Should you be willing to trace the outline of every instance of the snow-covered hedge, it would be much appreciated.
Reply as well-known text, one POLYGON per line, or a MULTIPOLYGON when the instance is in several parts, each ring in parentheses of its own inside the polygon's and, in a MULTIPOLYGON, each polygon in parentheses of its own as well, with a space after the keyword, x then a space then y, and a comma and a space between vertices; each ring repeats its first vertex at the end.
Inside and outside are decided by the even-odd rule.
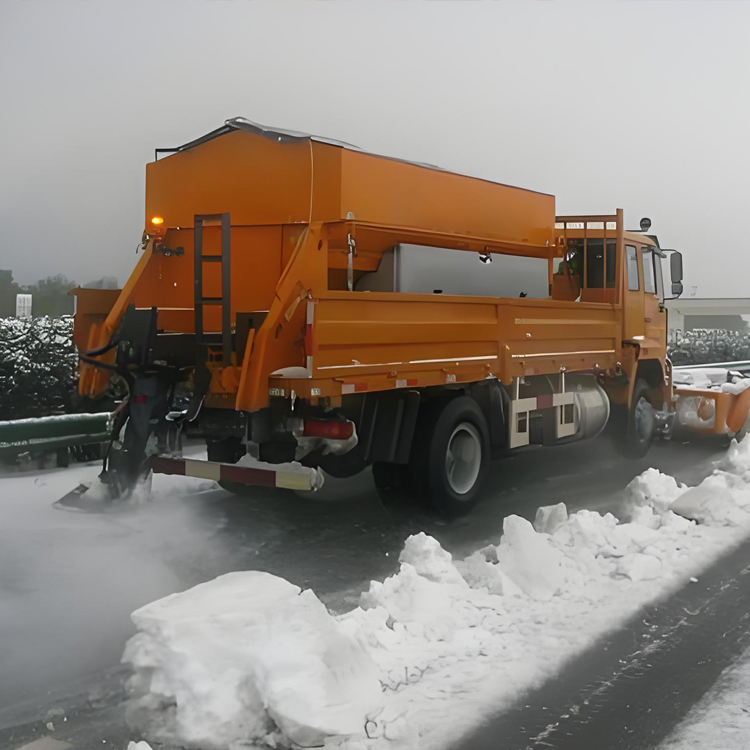
POLYGON ((686 332, 676 331, 673 336, 669 346, 669 355, 674 365, 706 364, 715 362, 744 361, 750 359, 750 335, 721 329, 712 330, 700 329, 686 332))
POLYGON ((28 321, 13 318, 0 318, 0 420, 5 420, 41 416, 72 411, 76 396, 76 381, 77 353, 73 338, 73 317, 67 316, 60 318, 41 317, 28 321))

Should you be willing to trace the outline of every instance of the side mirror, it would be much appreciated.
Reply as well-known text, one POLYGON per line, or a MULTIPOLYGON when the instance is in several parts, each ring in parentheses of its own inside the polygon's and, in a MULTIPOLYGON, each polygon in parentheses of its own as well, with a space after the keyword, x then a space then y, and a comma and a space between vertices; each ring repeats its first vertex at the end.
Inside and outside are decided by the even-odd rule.
POLYGON ((671 292, 674 298, 678 298, 683 292, 683 285, 681 282, 677 282, 673 281, 671 285, 671 292))
POLYGON ((682 254, 678 251, 672 251, 670 258, 670 268, 671 278, 673 285, 673 295, 675 292, 674 285, 679 284, 681 294, 683 285, 678 283, 683 279, 683 269, 682 254))

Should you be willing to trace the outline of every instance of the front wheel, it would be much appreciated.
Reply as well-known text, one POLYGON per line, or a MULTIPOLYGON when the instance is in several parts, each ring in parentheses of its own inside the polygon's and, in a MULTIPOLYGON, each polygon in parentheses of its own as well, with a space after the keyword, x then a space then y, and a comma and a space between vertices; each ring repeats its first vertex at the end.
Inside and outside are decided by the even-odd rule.
POLYGON ((654 439, 656 428, 656 412, 648 397, 650 387, 646 381, 639 379, 635 384, 629 409, 625 418, 625 423, 619 437, 621 451, 626 457, 636 459, 644 457, 648 451, 654 439))
POLYGON ((462 396, 434 404, 415 437, 416 449, 412 464, 412 481, 415 488, 428 499, 431 505, 446 515, 454 517, 467 513, 477 504, 481 487, 489 470, 490 456, 490 440, 486 421, 477 403, 469 397, 462 396))

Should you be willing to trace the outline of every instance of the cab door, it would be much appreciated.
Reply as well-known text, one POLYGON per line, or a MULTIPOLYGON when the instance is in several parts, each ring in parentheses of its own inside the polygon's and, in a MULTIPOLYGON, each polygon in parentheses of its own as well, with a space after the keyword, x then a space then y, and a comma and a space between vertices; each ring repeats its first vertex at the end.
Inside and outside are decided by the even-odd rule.
POLYGON ((640 248, 635 242, 625 241, 625 250, 623 282, 624 314, 624 340, 636 340, 641 341, 645 338, 646 330, 646 322, 645 303, 641 269, 641 257, 640 248))
POLYGON ((641 251, 641 267, 643 280, 644 302, 645 346, 650 347, 662 348, 666 346, 666 312, 662 304, 664 294, 660 260, 651 246, 642 246, 641 251))

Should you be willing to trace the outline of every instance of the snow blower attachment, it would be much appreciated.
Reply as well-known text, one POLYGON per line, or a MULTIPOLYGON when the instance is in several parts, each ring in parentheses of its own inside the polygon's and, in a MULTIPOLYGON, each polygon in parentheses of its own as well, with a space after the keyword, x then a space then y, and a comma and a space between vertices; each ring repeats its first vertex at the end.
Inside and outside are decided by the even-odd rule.
POLYGON ((149 476, 153 473, 191 476, 240 485, 253 485, 300 490, 317 490, 322 484, 322 475, 313 468, 299 466, 278 471, 269 466, 237 466, 232 463, 182 459, 182 435, 184 427, 199 415, 211 380, 211 372, 205 363, 203 349, 217 344, 209 335, 204 343, 194 345, 199 354, 198 364, 192 357, 187 358, 174 347, 174 340, 168 336, 157 336, 157 308, 138 309, 131 304, 125 312, 117 332, 108 343, 81 356, 82 362, 115 373, 126 381, 129 395, 112 414, 103 468, 97 484, 81 484, 58 501, 58 507, 95 511, 113 502, 130 498, 139 486, 145 495, 150 494, 149 476), (172 408, 179 399, 175 396, 176 387, 191 363, 196 365, 192 373, 192 395, 181 397, 180 409, 172 408), (114 350, 114 363, 97 359, 114 350))
MULTIPOLYGON (((92 501, 98 503, 130 497, 136 485, 147 477, 150 471, 149 458, 161 448, 165 450, 169 424, 167 420, 167 406, 171 398, 173 377, 169 367, 154 361, 157 313, 155 308, 140 311, 131 304, 126 311, 117 332, 106 345, 87 351, 80 360, 95 367, 114 372, 126 381, 129 394, 112 414, 109 441, 99 479, 102 486, 87 496, 91 486, 81 485, 60 499, 59 504, 67 507, 76 506, 82 509, 91 509, 92 501), (114 362, 102 361, 98 359, 114 349, 114 362)), ((173 439, 171 447, 178 448, 173 439)))

